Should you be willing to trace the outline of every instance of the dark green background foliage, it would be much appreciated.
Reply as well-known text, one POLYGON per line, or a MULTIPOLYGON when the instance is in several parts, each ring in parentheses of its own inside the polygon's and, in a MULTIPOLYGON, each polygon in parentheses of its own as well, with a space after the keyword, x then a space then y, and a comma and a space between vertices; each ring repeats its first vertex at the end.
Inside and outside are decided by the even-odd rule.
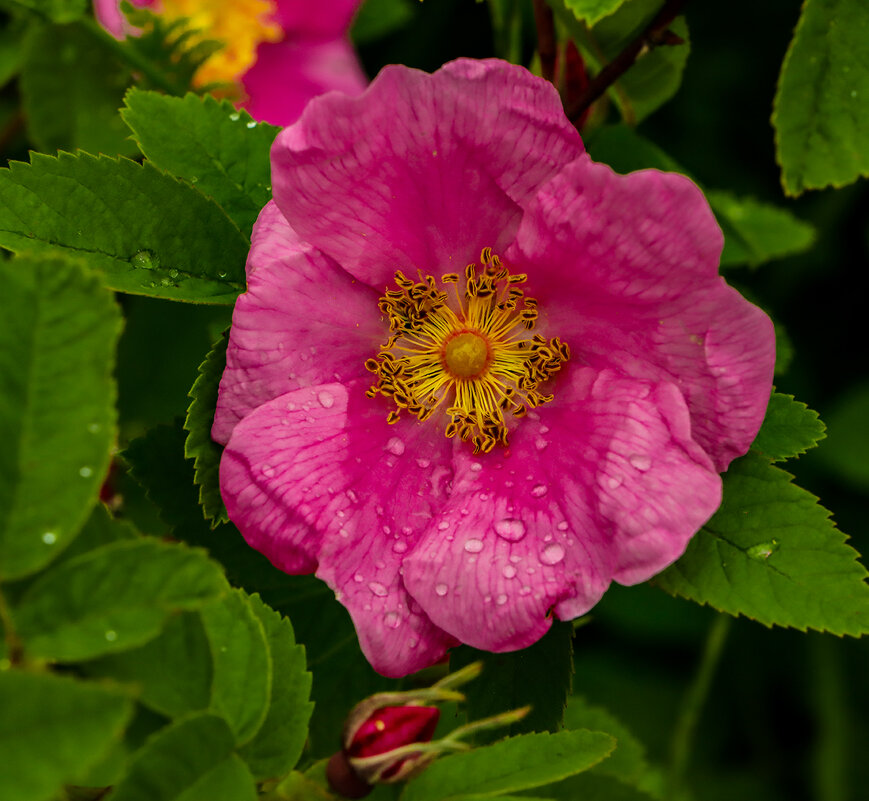
MULTIPOLYGON (((248 547, 226 516, 216 480, 221 450, 209 437, 233 301, 244 288, 244 264, 252 225, 271 192, 268 152, 277 130, 220 101, 188 92, 196 56, 182 53, 159 25, 144 37, 117 43, 97 27, 84 0, 0 0, 0 148, 10 167, 0 169, 0 524, 0 795, 3 801, 229 801, 325 799, 323 760, 336 750, 346 712, 371 692, 423 687, 446 674, 446 664, 396 682, 375 674, 361 654, 349 616, 326 586, 312 577, 287 577, 248 547)), ((591 156, 622 172, 649 167, 684 172, 704 189, 725 236, 723 275, 775 318, 778 339, 777 386, 753 449, 724 475, 725 501, 678 562, 643 587, 612 588, 585 619, 555 623, 539 643, 521 652, 495 655, 457 647, 449 668, 483 660, 484 675, 464 688, 466 702, 445 705, 437 736, 475 720, 531 704, 526 719, 476 735, 474 750, 442 758, 408 785, 375 790, 374 801, 470 801, 486 798, 569 801, 731 801, 861 801, 869 784, 868 590, 859 554, 869 553, 869 365, 862 348, 869 269, 869 54, 869 9, 864 0, 689 1, 671 28, 685 43, 651 51, 607 89, 582 132, 591 156)), ((531 0, 366 0, 351 31, 369 75, 393 61, 429 70, 456 56, 498 56, 539 69, 531 0)), ((592 75, 645 27, 665 0, 548 0, 560 40, 573 39, 592 75)))

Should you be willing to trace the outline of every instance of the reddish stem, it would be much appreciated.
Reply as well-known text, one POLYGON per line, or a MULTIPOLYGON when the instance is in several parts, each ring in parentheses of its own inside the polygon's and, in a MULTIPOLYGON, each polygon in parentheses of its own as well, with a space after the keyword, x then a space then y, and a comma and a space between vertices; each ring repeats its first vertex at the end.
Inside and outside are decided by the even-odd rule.
POLYGON ((556 49, 556 41, 553 11, 545 0, 533 0, 534 15, 538 38, 538 50, 540 58, 541 74, 544 79, 554 83, 555 79, 556 49))

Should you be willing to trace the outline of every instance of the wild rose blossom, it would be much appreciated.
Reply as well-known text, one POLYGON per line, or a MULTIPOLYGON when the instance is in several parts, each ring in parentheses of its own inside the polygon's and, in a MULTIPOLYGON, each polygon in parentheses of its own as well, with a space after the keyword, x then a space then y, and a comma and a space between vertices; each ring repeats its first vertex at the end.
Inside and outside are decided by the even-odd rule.
MULTIPOLYGON (((149 8, 170 20, 188 18, 201 39, 221 41, 225 46, 205 62, 196 75, 196 85, 232 84, 242 99, 241 104, 255 119, 278 125, 286 125, 295 121, 310 98, 333 89, 352 95, 360 94, 367 82, 345 33, 360 0, 208 0, 130 0, 135 7, 149 8)), ((95 13, 102 26, 117 38, 133 33, 120 10, 120 0, 94 0, 95 13)))
POLYGON ((272 151, 274 199, 259 216, 247 265, 248 289, 237 301, 212 436, 225 446, 220 477, 225 506, 247 541, 287 573, 317 572, 350 612, 366 655, 378 672, 397 677, 431 664, 458 641, 498 653, 528 646, 547 632, 554 614, 566 621, 589 611, 611 582, 641 583, 674 561, 721 502, 720 471, 749 448, 763 417, 771 386, 775 342, 770 319, 726 284, 716 271, 723 237, 700 190, 686 177, 647 169, 623 177, 588 158, 552 87, 518 67, 495 61, 458 60, 429 75, 402 67, 387 67, 359 99, 330 94, 313 100, 297 123, 279 134, 272 151))

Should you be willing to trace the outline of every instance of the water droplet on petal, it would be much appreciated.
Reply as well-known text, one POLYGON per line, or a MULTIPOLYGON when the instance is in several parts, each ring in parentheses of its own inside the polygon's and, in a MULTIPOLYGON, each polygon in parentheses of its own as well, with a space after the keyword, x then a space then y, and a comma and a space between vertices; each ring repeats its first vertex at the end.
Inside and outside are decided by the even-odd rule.
POLYGON ((93 471, 91 467, 83 466, 79 471, 79 475, 84 478, 87 478, 93 475, 93 471))
POLYGON ((502 571, 502 575, 506 578, 510 579, 515 577, 517 573, 517 569, 512 565, 506 565, 502 571))
POLYGON ((110 642, 114 642, 117 638, 117 632, 113 630, 107 630, 104 635, 106 640, 110 642))
POLYGON ((541 451, 548 447, 548 441, 542 437, 537 437, 534 443, 537 450, 541 451))
POLYGON ((473 472, 478 472, 482 470, 482 464, 479 462, 472 462, 469 469, 473 472))
POLYGON ((358 497, 353 489, 349 489, 345 492, 348 498, 352 503, 358 503, 358 497))
POLYGON ((269 479, 275 475, 275 471, 274 467, 269 464, 264 464, 261 469, 262 474, 269 479))
POLYGON ((407 543, 401 540, 399 540, 394 543, 393 547, 393 551, 397 553, 405 553, 408 548, 407 543))
POLYGON ((423 458, 418 458, 416 461, 417 466, 421 469, 425 469, 429 467, 431 463, 429 459, 423 458))
POLYGON ((364 578, 361 573, 356 573, 353 578, 355 582, 360 583, 364 580, 364 578))
POLYGON ((448 586, 444 583, 438 583, 435 587, 435 592, 437 595, 442 597, 446 595, 448 591, 448 586))
POLYGON ((384 448, 395 456, 401 456, 405 450, 405 444, 399 437, 391 437, 384 448))
POLYGON ((540 559, 542 563, 550 566, 557 564, 563 560, 565 555, 564 547, 557 543, 552 543, 544 548, 540 555, 540 559))
POLYGON ((651 466, 651 460, 649 456, 642 454, 634 454, 629 457, 630 464, 636 469, 642 472, 648 471, 651 466))
POLYGON ((569 527, 569 524, 565 521, 561 521, 556 526, 557 530, 562 531, 567 531, 569 527))
POLYGON ((318 400, 321 406, 327 409, 331 408, 334 404, 334 396, 329 392, 324 390, 318 393, 318 400))
POLYGON ((623 482, 622 476, 616 475, 608 477, 607 484, 610 489, 615 489, 619 487, 623 482))
POLYGON ((483 542, 478 539, 473 538, 467 540, 464 544, 464 550, 469 553, 478 553, 482 551, 483 547, 483 542))
POLYGON ((516 542, 522 539, 526 533, 526 528, 524 524, 521 520, 511 518, 507 518, 495 522, 494 527, 496 534, 507 541, 516 542))
POLYGON ((396 612, 392 611, 387 613, 384 617, 384 624, 388 627, 394 629, 398 628, 401 623, 401 618, 396 612))
POLYGON ((51 545, 55 543, 57 539, 56 533, 48 531, 42 534, 41 540, 47 545, 51 545))
POLYGON ((370 582, 368 585, 369 590, 375 595, 379 597, 385 597, 388 593, 387 588, 382 584, 378 582, 370 582))
POLYGON ((547 494, 548 490, 547 486, 543 484, 538 484, 533 487, 531 491, 532 497, 540 498, 547 494))
POLYGON ((447 530, 448 529, 450 525, 449 521, 445 520, 441 520, 438 524, 437 526, 438 530, 443 531, 447 530))

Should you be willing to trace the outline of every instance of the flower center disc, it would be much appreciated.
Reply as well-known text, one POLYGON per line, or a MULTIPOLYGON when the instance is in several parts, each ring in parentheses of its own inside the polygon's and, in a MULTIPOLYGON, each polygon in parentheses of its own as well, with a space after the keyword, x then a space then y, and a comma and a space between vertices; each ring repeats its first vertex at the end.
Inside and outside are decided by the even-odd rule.
POLYGON ((445 342, 443 357, 444 366, 454 377, 462 379, 471 379, 479 377, 486 369, 490 359, 489 348, 486 340, 477 333, 466 331, 453 336, 445 342))
POLYGON ((449 420, 443 433, 473 444, 474 453, 489 452, 497 445, 508 445, 508 422, 525 416, 529 410, 552 400, 553 395, 544 393, 540 386, 555 374, 570 357, 569 346, 556 337, 549 339, 531 332, 538 319, 537 302, 518 287, 526 281, 525 274, 511 274, 491 248, 483 248, 479 264, 468 264, 463 277, 456 273, 446 273, 439 278, 421 273, 417 282, 396 271, 396 289, 387 289, 379 301, 379 308, 389 322, 390 335, 376 356, 365 361, 366 368, 377 376, 374 384, 365 392, 369 399, 381 394, 396 406, 387 416, 387 423, 395 423, 405 411, 425 422, 442 406, 449 420))

